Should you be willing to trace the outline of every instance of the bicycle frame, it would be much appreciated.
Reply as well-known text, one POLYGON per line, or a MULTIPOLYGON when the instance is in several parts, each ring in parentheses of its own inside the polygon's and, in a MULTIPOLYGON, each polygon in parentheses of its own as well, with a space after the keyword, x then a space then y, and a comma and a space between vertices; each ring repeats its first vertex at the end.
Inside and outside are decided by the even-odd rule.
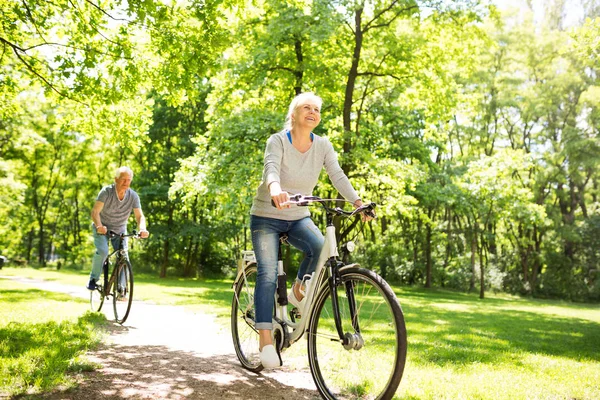
POLYGON ((104 285, 102 289, 102 295, 106 297, 110 296, 110 289, 115 282, 116 278, 116 273, 117 269, 115 267, 111 273, 110 278, 108 277, 110 261, 111 257, 117 253, 115 264, 116 266, 120 258, 126 256, 126 251, 123 247, 125 237, 129 237, 130 236, 135 237, 135 235, 128 235, 120 234, 119 247, 118 249, 112 251, 106 258, 103 264, 104 285))
MULTIPOLYGON (((335 288, 339 283, 339 268, 359 266, 356 264, 343 265, 338 259, 339 255, 333 220, 334 216, 327 212, 327 221, 325 233, 325 240, 311 284, 306 294, 306 306, 299 321, 292 321, 288 315, 287 304, 281 304, 277 301, 278 289, 275 293, 275 314, 273 331, 281 331, 283 339, 282 348, 286 348, 300 339, 307 329, 307 325, 312 313, 315 296, 324 285, 329 284, 336 326, 341 343, 345 342, 344 334, 342 330, 338 306, 337 292, 335 288), (288 327, 292 329, 290 334, 288 327)), ((245 281, 245 265, 238 273, 234 283, 234 287, 245 281)), ((280 258, 278 262, 278 276, 284 275, 283 262, 280 258)), ((350 309, 353 324, 357 325, 354 310, 350 309)))

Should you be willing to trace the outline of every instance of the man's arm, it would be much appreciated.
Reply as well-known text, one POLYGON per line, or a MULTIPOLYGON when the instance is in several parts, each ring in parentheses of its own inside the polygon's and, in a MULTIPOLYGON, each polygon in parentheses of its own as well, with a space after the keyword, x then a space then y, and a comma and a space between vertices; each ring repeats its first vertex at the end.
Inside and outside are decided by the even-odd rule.
POLYGON ((96 201, 92 209, 91 213, 91 217, 96 227, 96 230, 98 234, 106 234, 108 229, 104 226, 103 226, 101 221, 100 214, 104 206, 104 202, 98 201, 96 201))
POLYGON ((133 210, 137 223, 138 228, 140 232, 140 236, 143 238, 147 238, 149 234, 149 233, 146 229, 146 220, 141 208, 134 208, 133 210))

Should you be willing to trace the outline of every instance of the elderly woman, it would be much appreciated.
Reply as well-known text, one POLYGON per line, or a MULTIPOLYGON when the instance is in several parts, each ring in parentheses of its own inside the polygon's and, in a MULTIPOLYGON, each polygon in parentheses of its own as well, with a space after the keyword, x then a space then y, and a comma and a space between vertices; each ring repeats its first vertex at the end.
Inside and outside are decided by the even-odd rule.
POLYGON ((303 252, 305 256, 299 268, 297 276, 288 299, 302 313, 304 305, 304 291, 306 280, 315 271, 319 256, 324 243, 324 237, 311 219, 308 207, 291 207, 284 203, 289 200, 289 193, 311 195, 323 167, 337 190, 356 207, 362 206, 361 200, 338 163, 337 154, 328 140, 311 132, 320 124, 322 99, 312 93, 302 93, 294 98, 291 102, 283 130, 271 136, 267 141, 264 157, 263 178, 253 202, 250 222, 253 246, 257 258, 258 272, 255 293, 256 322, 255 326, 259 333, 259 345, 261 362, 265 368, 275 368, 280 366, 281 362, 272 341, 272 314, 277 277, 278 242, 280 233, 287 233, 289 243, 303 252))

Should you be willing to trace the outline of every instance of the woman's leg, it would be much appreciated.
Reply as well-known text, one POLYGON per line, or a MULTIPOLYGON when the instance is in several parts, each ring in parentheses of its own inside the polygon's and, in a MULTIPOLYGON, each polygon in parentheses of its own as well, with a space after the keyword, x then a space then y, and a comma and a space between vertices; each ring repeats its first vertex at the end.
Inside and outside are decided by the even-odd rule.
POLYGON ((307 217, 298 221, 294 221, 288 234, 288 239, 289 243, 303 252, 305 256, 299 268, 297 277, 300 281, 306 274, 312 274, 316 269, 319 257, 324 245, 324 236, 318 228, 310 218, 311 217, 307 217))
POLYGON ((256 314, 255 327, 259 332, 260 342, 259 346, 261 350, 266 345, 272 344, 272 338, 271 334, 275 292, 277 279, 277 271, 278 253, 279 233, 285 231, 287 222, 269 218, 251 216, 251 220, 250 225, 251 229, 253 246, 257 262, 258 271, 254 297, 256 314))
POLYGON ((303 296, 299 291, 300 283, 306 274, 312 274, 316 269, 319 258, 324 245, 324 236, 309 216, 305 218, 297 221, 294 221, 288 234, 288 239, 289 243, 303 252, 305 256, 299 268, 296 281, 293 287, 294 293, 297 299, 301 300, 303 296))

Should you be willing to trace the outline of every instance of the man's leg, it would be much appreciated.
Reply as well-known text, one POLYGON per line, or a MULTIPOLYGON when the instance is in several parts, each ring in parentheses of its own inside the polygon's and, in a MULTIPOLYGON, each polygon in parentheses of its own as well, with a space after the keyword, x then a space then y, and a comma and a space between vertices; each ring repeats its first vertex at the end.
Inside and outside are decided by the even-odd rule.
POLYGON ((90 279, 98 281, 102 272, 102 266, 104 262, 108 255, 109 250, 108 245, 108 240, 107 236, 98 234, 94 231, 93 235, 94 239, 94 243, 96 248, 96 252, 94 254, 92 262, 92 270, 90 274, 90 279))

